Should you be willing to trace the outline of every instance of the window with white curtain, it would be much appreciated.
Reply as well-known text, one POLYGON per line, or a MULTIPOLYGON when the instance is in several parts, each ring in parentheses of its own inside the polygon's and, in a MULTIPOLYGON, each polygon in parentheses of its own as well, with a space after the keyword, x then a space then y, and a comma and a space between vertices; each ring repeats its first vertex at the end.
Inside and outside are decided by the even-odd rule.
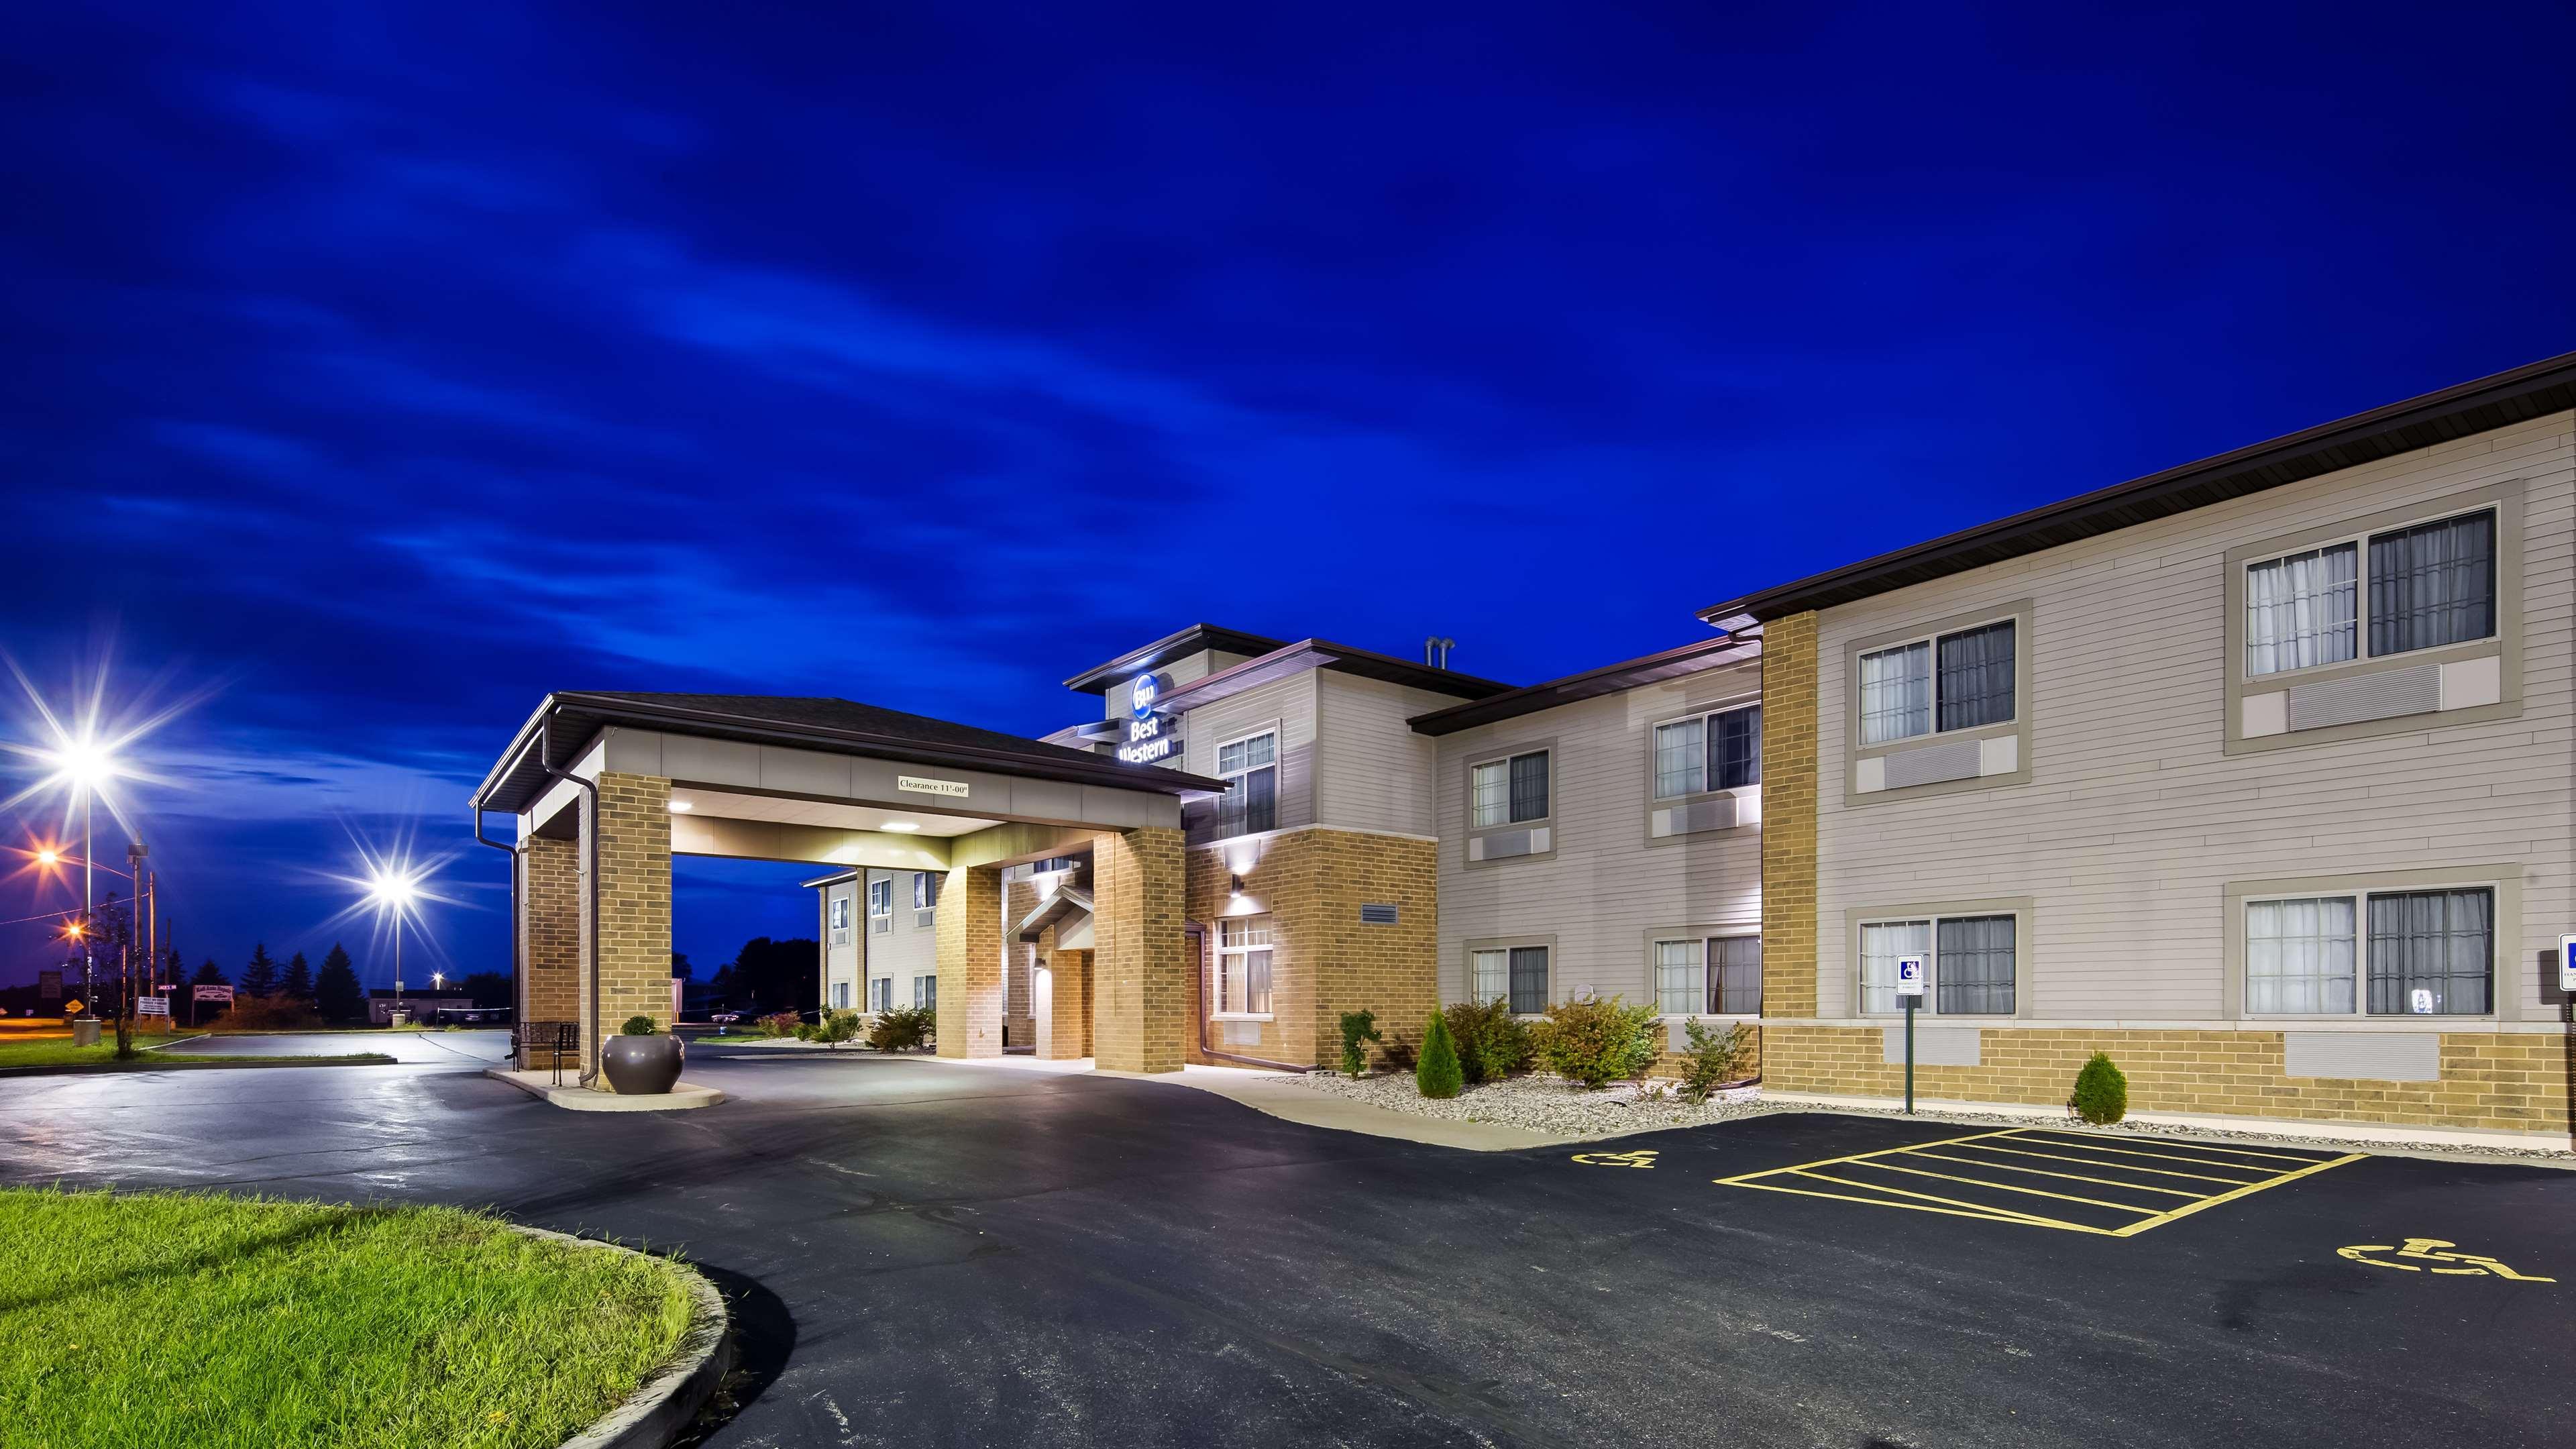
POLYGON ((2017 717, 2017 622, 2007 619, 1862 654, 1859 658, 1859 709, 1862 745, 1873 745, 2011 721, 2017 717))
POLYGON ((1655 797, 1670 800, 1707 791, 1743 788, 1759 784, 1761 764, 1760 706, 1749 704, 1655 726, 1655 797))
POLYGON ((1472 999, 1480 1005, 1507 999, 1510 993, 1509 952, 1503 949, 1482 949, 1471 952, 1472 984, 1472 999))
POLYGON ((1756 935, 1712 938, 1708 943, 1708 1010, 1717 1014, 1760 1015, 1762 1003, 1762 954, 1760 937, 1756 935))
POLYGON ((871 933, 884 933, 891 929, 892 878, 880 878, 868 882, 868 912, 871 933))
POLYGON ((1658 941, 1654 943, 1656 986, 1659 1013, 1670 1015, 1696 1014, 1703 1010, 1705 942, 1700 938, 1658 941))
POLYGON ((2494 1008, 2495 892, 2487 886, 2404 891, 2356 891, 2246 902, 2244 919, 2245 1009, 2249 1014, 2341 1016, 2486 1015, 2494 1008))
POLYGON ((2358 547, 2347 543, 2250 565, 2246 577, 2246 668, 2249 676, 2351 660, 2356 654, 2358 547))
POLYGON ((1218 980, 1216 1011, 1223 1015, 1271 1015, 1272 1007, 1273 927, 1270 915, 1228 918, 1221 921, 1217 952, 1218 980))
POLYGON ((835 930, 846 929, 850 923, 850 899, 843 896, 835 896, 830 899, 828 920, 830 928, 835 930))
POLYGON ((914 979, 914 1007, 936 1010, 938 978, 934 975, 918 975, 914 979))
POLYGON ((2497 635, 2496 513, 2492 508, 2341 541, 2245 566, 2245 671, 2248 678, 2489 638, 2497 635))
POLYGON ((892 1009, 892 998, 893 978, 889 977, 872 978, 868 983, 869 999, 869 1009, 874 1012, 882 1012, 892 1009))
POLYGON ((2249 902, 2246 909, 2246 1011, 2261 1014, 2351 1014, 2355 1008, 2357 950, 2355 905, 2351 896, 2298 898, 2249 902))
POLYGON ((1660 799, 1676 798, 1706 791, 1705 716, 1658 725, 1655 731, 1656 757, 1656 797, 1660 799))
POLYGON ((1216 834, 1221 838, 1266 832, 1277 828, 1278 769, 1277 764, 1277 733, 1272 731, 1221 744, 1217 753, 1217 776, 1227 782, 1229 787, 1217 802, 1216 834))
POLYGON ((1549 753, 1541 749, 1474 765, 1471 772, 1472 827, 1480 829, 1544 820, 1550 813, 1549 753))
POLYGON ((1898 959, 1916 954, 1925 958, 1928 989, 1917 1008, 1935 1015, 2012 1015, 2018 1007, 2018 916, 2008 913, 1945 915, 1919 919, 1863 923, 1861 930, 1862 1008, 1864 1014, 1902 1013, 1905 1001, 1896 992, 1898 959))

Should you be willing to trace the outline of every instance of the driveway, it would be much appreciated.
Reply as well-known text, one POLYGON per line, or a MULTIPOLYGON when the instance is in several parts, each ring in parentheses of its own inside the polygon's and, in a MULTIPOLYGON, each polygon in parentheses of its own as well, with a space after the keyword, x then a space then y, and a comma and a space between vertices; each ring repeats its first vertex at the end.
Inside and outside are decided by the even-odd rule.
POLYGON ((486 1067, 504 1062, 510 1053, 510 1033, 506 1030, 462 1030, 458 1031, 360 1031, 196 1036, 158 1049, 176 1055, 317 1056, 380 1053, 407 1064, 486 1067))
MULTIPOLYGON (((2096 1169, 2042 1135, 1961 1146, 1961 1128, 1805 1113, 1532 1153, 1478 1154, 1301 1127, 1171 1084, 868 1057, 698 1048, 688 1074, 735 1099, 689 1114, 571 1114, 444 1064, 0 1082, 0 1177, 488 1204, 534 1223, 680 1248, 738 1295, 747 1361, 739 1414, 710 1437, 714 1445, 2064 1444, 2545 1445, 2576 1438, 2568 1331, 2576 1310, 2576 1174, 2550 1168, 2318 1154, 2240 1171, 2224 1155, 2096 1169), (2123 1184, 2175 1182, 2173 1203, 2206 1202, 2125 1237, 2108 1229, 2145 1219, 2007 1192, 1996 1161, 2123 1184)), ((2136 1188, 2067 1182, 2071 1197, 2126 1203, 2136 1188)))

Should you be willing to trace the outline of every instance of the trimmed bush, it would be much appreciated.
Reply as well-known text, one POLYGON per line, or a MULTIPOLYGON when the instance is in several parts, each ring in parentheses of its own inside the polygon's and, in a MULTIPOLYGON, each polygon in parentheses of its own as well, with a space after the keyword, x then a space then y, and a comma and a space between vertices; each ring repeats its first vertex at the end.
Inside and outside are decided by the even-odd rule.
POLYGON ((652 1019, 648 1016, 639 1014, 629 1017, 621 1026, 621 1035, 646 1036, 655 1034, 656 1028, 652 1019))
POLYGON ((2107 1125, 2121 1121, 2127 1112, 2127 1083, 2124 1075, 2107 1054, 2096 1052, 2079 1071, 2068 1105, 2071 1114, 2093 1125, 2107 1125))
POLYGON ((1355 1079, 1364 1075, 1367 1067, 1364 1043, 1383 1044, 1383 1039, 1376 1027, 1373 1011, 1363 1010, 1341 1014, 1340 1021, 1342 1044, 1341 1066, 1344 1073, 1355 1079))
POLYGON ((1691 1105, 1703 1105, 1717 1089, 1739 1080, 1751 1049, 1752 1035, 1743 1023, 1733 1023, 1719 1029, 1695 1020, 1684 1022, 1686 1066, 1679 1093, 1691 1105))
POLYGON ((1469 1084, 1497 1081, 1528 1071, 1533 1054, 1529 1027, 1510 1012, 1506 999, 1498 998, 1488 1003, 1460 1002, 1447 1007, 1443 1015, 1456 1042, 1464 1079, 1469 1084))
POLYGON ((879 1013, 867 1029, 866 1040, 870 1047, 887 1052, 923 1049, 935 1039, 935 1012, 929 1008, 894 1007, 879 1013))
POLYGON ((1605 1001, 1594 995, 1555 1004, 1533 1035, 1537 1055, 1554 1073, 1588 1090, 1600 1088, 1612 1081, 1641 1079, 1657 1055, 1652 1033, 1659 1015, 1652 1005, 1629 1006, 1617 995, 1605 1001))
POLYGON ((836 1046, 854 1038, 860 1030, 860 1017, 854 1011, 826 1011, 816 1026, 812 1039, 836 1046))
POLYGON ((759 1034, 775 1038, 781 1038, 793 1035, 800 1020, 795 1012, 780 1012, 758 1017, 759 1034))
POLYGON ((1443 1016, 1435 1014, 1429 1017, 1415 1075, 1421 1095, 1427 1098, 1444 1099, 1457 1097, 1463 1089, 1464 1081, 1455 1040, 1443 1016))

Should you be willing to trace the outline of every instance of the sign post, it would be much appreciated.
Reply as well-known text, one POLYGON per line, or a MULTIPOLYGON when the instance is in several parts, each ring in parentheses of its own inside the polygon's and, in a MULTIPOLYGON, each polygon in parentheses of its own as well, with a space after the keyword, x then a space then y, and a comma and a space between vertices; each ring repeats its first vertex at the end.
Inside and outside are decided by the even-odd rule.
POLYGON ((1926 958, 1920 954, 1898 957, 1896 989, 1903 1003, 1905 1016, 1905 1114, 1912 1115, 1915 1109, 1915 1016, 1917 1007, 1925 992, 1926 958))

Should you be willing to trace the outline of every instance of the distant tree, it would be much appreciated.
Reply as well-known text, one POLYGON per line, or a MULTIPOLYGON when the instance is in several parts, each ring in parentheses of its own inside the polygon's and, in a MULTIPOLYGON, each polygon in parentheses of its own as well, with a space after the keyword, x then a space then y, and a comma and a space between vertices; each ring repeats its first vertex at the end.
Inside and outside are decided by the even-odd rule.
POLYGON ((216 962, 210 957, 199 967, 191 980, 191 985, 230 985, 229 979, 216 962))
POLYGON ((167 949, 163 975, 167 981, 174 983, 181 981, 187 974, 181 952, 173 945, 167 949))
POLYGON ((693 968, 686 954, 674 951, 672 957, 671 976, 675 979, 686 981, 693 979, 693 968))
POLYGON ((479 971, 465 976, 457 985, 477 1007, 504 1007, 512 1004, 513 994, 512 978, 504 973, 493 971, 479 971))
POLYGON ((356 1020, 367 1016, 367 998, 354 970, 351 959, 342 946, 335 942, 323 961, 315 983, 317 1011, 326 1019, 337 1022, 356 1020))
POLYGON ((279 983, 278 967, 262 942, 255 946, 239 984, 240 993, 253 997, 266 998, 276 993, 279 983))
POLYGON ((304 954, 300 951, 291 956, 280 987, 280 994, 290 1000, 304 1003, 314 998, 314 983, 311 969, 304 954))
POLYGON ((820 1007, 819 944, 811 938, 777 940, 764 936, 747 941, 734 960, 720 970, 716 980, 730 1003, 759 1011, 814 1011, 820 1007))

